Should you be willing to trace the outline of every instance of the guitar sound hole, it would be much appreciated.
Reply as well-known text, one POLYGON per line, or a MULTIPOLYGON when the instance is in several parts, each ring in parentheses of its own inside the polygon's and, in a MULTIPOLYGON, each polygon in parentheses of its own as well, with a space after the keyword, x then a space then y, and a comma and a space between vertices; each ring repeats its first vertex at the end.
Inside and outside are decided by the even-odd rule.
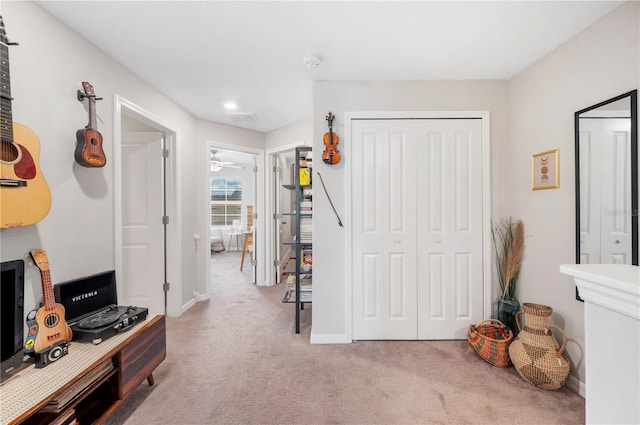
POLYGON ((14 163, 19 159, 20 153, 17 147, 14 143, 4 140, 3 139, 1 147, 0 157, 3 162, 10 163, 14 163))
POLYGON ((58 324, 59 320, 59 318, 57 314, 53 313, 54 314, 49 314, 45 319, 45 325, 50 328, 55 326, 58 324))
POLYGON ((91 140, 91 144, 94 146, 97 146, 98 144, 98 140, 96 138, 92 138, 91 140))

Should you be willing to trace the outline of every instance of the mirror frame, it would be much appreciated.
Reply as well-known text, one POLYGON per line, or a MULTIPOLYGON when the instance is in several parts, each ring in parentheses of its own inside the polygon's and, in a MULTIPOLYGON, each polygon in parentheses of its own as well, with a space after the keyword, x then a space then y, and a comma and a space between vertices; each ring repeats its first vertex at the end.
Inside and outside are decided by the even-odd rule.
MULTIPOLYGON (((637 129, 638 125, 637 106, 637 89, 636 89, 576 112, 574 116, 575 169, 575 226, 576 238, 575 242, 576 256, 576 264, 580 264, 580 166, 579 161, 580 143, 579 125, 580 115, 587 112, 628 97, 630 98, 631 142, 631 210, 632 251, 631 256, 632 265, 638 265, 638 217, 639 213, 638 208, 638 136, 637 129)), ((577 286, 576 289, 576 300, 583 301, 579 295, 577 286)))

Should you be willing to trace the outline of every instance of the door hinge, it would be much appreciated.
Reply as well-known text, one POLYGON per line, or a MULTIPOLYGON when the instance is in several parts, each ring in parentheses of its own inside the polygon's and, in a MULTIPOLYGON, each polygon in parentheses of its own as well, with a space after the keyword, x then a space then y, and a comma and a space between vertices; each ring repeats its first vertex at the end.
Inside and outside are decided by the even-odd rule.
POLYGON ((162 219, 162 224, 169 224, 169 216, 163 216, 162 219))
POLYGON ((258 217, 257 213, 253 213, 253 219, 256 220, 257 220, 258 217))
POLYGON ((164 158, 168 158, 169 156, 169 150, 165 148, 166 149, 162 149, 162 157, 164 158))
POLYGON ((165 282, 163 286, 163 290, 164 292, 168 292, 170 289, 170 284, 169 282, 165 282))
POLYGON ((253 172, 256 173, 257 173, 258 169, 257 165, 254 165, 253 168, 253 172))

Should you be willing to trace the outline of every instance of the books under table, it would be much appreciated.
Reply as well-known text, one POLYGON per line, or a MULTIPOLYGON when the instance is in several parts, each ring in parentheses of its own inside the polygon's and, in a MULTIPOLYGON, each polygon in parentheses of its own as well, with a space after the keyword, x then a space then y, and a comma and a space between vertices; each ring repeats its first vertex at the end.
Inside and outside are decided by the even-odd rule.
POLYGON ((78 421, 76 415, 75 410, 71 409, 67 412, 63 413, 53 420, 49 425, 78 425, 78 421))
POLYGON ((99 365, 64 392, 55 399, 51 401, 40 410, 42 412, 47 412, 58 413, 65 409, 69 404, 75 400, 88 389, 95 382, 96 382, 114 370, 113 360, 109 359, 99 365))
MULTIPOLYGON (((308 303, 312 302, 312 289, 311 274, 301 274, 300 277, 300 302, 308 303)), ((292 303, 296 302, 296 295, 295 276, 291 274, 287 279, 285 287, 286 287, 286 292, 282 302, 286 303, 292 303)))

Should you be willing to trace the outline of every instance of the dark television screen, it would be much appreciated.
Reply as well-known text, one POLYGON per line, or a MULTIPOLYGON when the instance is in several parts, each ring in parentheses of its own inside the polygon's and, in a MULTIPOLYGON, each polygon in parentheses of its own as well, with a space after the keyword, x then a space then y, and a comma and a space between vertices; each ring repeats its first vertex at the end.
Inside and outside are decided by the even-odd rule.
POLYGON ((2 373, 8 372, 21 363, 22 364, 24 336, 24 263, 21 259, 0 263, 0 346, 2 369, 2 373))

